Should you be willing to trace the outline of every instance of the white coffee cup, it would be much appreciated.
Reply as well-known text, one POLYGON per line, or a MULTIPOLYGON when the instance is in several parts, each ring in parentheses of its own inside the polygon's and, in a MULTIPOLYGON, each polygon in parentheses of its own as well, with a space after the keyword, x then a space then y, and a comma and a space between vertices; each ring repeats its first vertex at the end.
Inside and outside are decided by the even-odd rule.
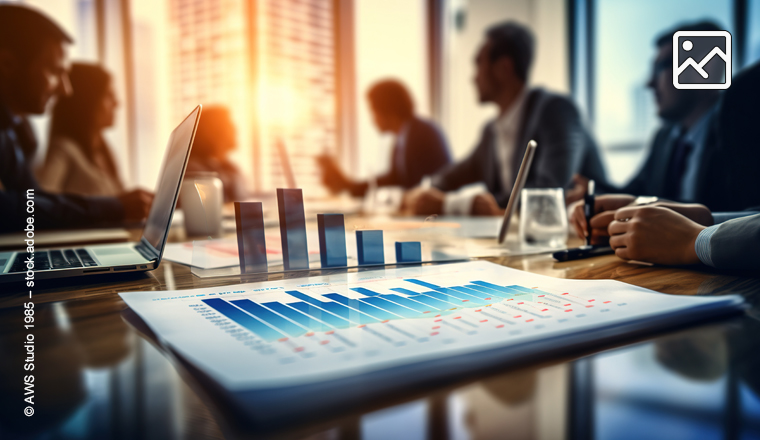
POLYGON ((222 231, 223 183, 215 172, 195 172, 186 174, 181 185, 180 198, 180 206, 183 212, 186 235, 192 237, 198 236, 221 237, 222 231))

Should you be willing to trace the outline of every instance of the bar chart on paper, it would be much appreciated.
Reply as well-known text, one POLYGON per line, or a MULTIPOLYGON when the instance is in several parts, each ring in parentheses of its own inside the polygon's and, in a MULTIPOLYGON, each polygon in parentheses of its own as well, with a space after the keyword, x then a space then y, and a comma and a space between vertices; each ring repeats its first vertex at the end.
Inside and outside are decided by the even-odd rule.
POLYGON ((586 339, 594 339, 592 331, 636 323, 665 323, 690 314, 694 316, 740 306, 737 297, 699 298, 669 296, 610 280, 581 281, 563 280, 532 274, 484 262, 471 262, 429 267, 411 267, 183 291, 121 293, 122 298, 169 345, 228 388, 235 390, 303 384, 429 361, 442 360, 502 348, 515 348, 510 356, 520 355, 517 348, 559 338, 567 345, 568 337, 584 334, 586 339))

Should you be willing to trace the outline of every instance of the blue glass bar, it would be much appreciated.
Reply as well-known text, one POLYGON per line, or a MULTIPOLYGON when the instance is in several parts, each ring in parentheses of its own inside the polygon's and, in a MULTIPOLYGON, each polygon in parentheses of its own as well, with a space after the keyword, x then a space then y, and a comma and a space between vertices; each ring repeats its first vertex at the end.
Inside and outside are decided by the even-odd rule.
POLYGON ((430 312, 439 310, 438 308, 434 308, 418 302, 392 294, 387 295, 382 295, 381 298, 395 303, 408 308, 422 313, 425 312, 430 312))
POLYGON ((327 331, 334 329, 322 323, 309 316, 278 302, 270 302, 262 304, 262 305, 277 313, 286 317, 313 331, 327 331))
POLYGON ((236 223, 237 240, 241 273, 256 273, 267 272, 268 268, 266 249, 264 224, 262 202, 234 202, 236 223))
POLYGON ((293 308, 322 321, 336 328, 345 328, 351 326, 350 322, 307 303, 301 302, 287 304, 293 308))
POLYGON ((306 231, 302 189, 287 189, 277 188, 277 195, 284 270, 308 269, 309 267, 306 231))
POLYGON ((256 317, 285 332, 291 336, 299 336, 305 333, 306 330, 281 316, 247 299, 229 301, 240 308, 248 312, 256 317))
POLYGON ((326 310, 342 318, 352 321, 357 321, 350 318, 358 318, 358 324, 376 323, 378 320, 372 317, 350 309, 336 302, 323 302, 315 299, 307 295, 297 291, 286 291, 286 293, 294 297, 302 300, 308 303, 326 310))
POLYGON ((399 263, 407 263, 420 262, 422 261, 421 250, 421 242, 395 242, 396 261, 399 263))
POLYGON ((363 302, 359 300, 346 298, 345 296, 335 293, 331 293, 329 294, 325 294, 324 296, 344 305, 353 309, 372 316, 381 320, 398 319, 400 316, 388 312, 363 302))
POLYGON ((345 233, 344 218, 343 214, 317 214, 321 265, 323 268, 330 267, 343 267, 347 266, 346 238, 345 233))
POLYGON ((363 231, 356 231, 357 250, 359 265, 377 265, 384 264, 383 232, 380 230, 367 230, 363 231))
POLYGON ((360 300, 362 301, 376 306, 400 316, 407 318, 412 318, 419 317, 420 313, 414 311, 377 297, 371 297, 360 300))
POLYGON ((201 301, 213 308, 238 324, 268 341, 273 341, 285 337, 285 335, 273 329, 222 299, 206 299, 201 301))
POLYGON ((365 288, 350 288, 350 290, 352 290, 358 293, 360 293, 367 296, 377 296, 380 294, 378 293, 373 291, 365 288))

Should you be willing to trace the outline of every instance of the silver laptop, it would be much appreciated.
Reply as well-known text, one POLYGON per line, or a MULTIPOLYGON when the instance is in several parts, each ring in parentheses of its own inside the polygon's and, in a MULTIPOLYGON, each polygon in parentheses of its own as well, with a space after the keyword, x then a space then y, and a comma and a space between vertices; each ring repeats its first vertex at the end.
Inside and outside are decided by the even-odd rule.
MULTIPOLYGON (((197 127, 201 112, 199 104, 171 134, 156 188, 155 195, 140 242, 108 245, 97 245, 69 248, 35 249, 34 258, 35 279, 44 279, 113 273, 135 272, 153 270, 159 266, 176 203, 197 127)), ((17 252, 0 252, 0 282, 10 282, 22 279, 26 276, 28 254, 25 250, 17 252)))

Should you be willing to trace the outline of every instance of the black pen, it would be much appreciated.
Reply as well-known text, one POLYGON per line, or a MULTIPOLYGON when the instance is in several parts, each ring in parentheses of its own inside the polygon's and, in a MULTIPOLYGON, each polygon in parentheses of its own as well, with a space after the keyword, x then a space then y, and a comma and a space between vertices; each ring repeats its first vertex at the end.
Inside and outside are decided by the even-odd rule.
POLYGON ((592 246, 586 246, 558 251, 553 253, 553 258, 561 262, 570 261, 614 253, 614 250, 610 247, 605 245, 599 246, 598 245, 592 246))
POLYGON ((586 242, 587 246, 591 246, 591 228, 590 221, 594 214, 595 202, 595 180, 589 180, 586 193, 584 196, 584 212, 586 220, 587 226, 587 231, 586 242))

